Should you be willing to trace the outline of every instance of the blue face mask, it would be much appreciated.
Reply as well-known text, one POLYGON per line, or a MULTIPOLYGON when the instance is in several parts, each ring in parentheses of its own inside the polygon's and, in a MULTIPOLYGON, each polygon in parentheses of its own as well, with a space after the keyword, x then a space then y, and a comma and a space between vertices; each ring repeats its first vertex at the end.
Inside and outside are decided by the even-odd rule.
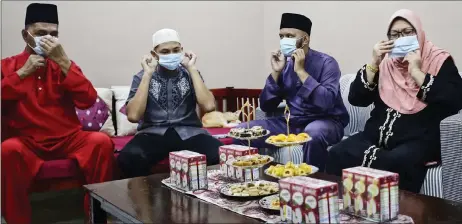
POLYGON ((297 39, 295 38, 284 38, 280 40, 280 49, 284 56, 289 58, 296 49, 296 43, 297 39))
POLYGON ((390 59, 391 58, 404 58, 407 54, 408 53, 419 49, 419 43, 416 35, 411 36, 401 37, 395 40, 393 49, 392 50, 389 54, 390 59))
POLYGON ((159 64, 163 67, 169 70, 174 70, 178 68, 181 63, 183 59, 183 53, 179 53, 173 54, 173 53, 165 55, 157 54, 159 57, 159 64))
POLYGON ((28 44, 28 46, 32 48, 36 53, 37 54, 41 56, 45 56, 45 51, 44 53, 40 47, 40 43, 41 39, 43 36, 33 36, 28 32, 29 35, 34 38, 35 43, 35 47, 33 47, 28 44))

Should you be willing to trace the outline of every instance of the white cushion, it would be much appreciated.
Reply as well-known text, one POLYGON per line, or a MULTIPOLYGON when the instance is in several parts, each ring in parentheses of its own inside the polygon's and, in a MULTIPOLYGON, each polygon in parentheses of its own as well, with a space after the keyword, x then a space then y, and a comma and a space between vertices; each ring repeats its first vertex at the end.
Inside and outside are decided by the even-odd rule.
POLYGON ((126 115, 120 112, 121 108, 125 105, 126 100, 127 100, 130 89, 130 86, 111 86, 111 89, 114 95, 115 101, 115 110, 117 125, 117 136, 124 136, 133 135, 136 133, 138 124, 129 122, 126 115))

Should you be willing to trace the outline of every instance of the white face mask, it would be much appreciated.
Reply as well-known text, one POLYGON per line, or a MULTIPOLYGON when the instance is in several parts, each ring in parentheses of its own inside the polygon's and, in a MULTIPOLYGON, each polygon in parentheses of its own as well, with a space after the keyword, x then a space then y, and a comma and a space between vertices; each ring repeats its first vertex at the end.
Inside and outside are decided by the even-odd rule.
POLYGON ((174 70, 178 68, 181 63, 183 59, 184 53, 182 52, 180 53, 173 53, 165 55, 158 54, 156 53, 159 57, 159 65, 169 70, 174 70))
MULTIPOLYGON (((36 47, 33 47, 27 43, 27 45, 33 49, 35 53, 41 56, 46 56, 45 51, 44 53, 41 47, 40 48, 40 43, 41 39, 45 36, 32 36, 27 30, 27 32, 30 36, 34 38, 35 46, 36 47)), ((56 40, 58 40, 58 38, 54 37, 53 38, 56 40)), ((45 35, 50 37, 52 36, 49 35, 45 35)))
MULTIPOLYGON (((298 38, 288 38, 284 37, 284 38, 280 40, 280 49, 284 56, 286 57, 290 57, 295 50, 297 49, 296 45, 298 40, 302 39, 303 37, 296 39, 298 38)), ((303 44, 302 48, 304 46, 303 44)))
POLYGON ((404 58, 408 53, 419 49, 420 48, 418 40, 416 35, 412 35, 414 36, 409 36, 401 37, 395 40, 393 49, 392 50, 389 54, 390 59, 391 58, 404 58))

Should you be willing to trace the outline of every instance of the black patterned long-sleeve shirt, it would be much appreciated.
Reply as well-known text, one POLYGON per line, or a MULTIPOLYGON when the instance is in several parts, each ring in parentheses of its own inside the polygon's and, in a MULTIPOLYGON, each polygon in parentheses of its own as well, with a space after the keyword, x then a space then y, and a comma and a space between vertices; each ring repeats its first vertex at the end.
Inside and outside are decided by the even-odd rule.
MULTIPOLYGON (((184 140, 199 134, 209 134, 206 130, 202 129, 202 124, 197 114, 196 109, 197 102, 193 85, 192 80, 186 69, 180 66, 178 70, 178 74, 174 76, 163 74, 159 69, 155 71, 150 82, 146 110, 142 119, 139 124, 137 133, 149 133, 153 134, 164 135, 168 128, 174 128, 181 138, 184 140)), ((134 97, 142 78, 144 71, 140 71, 133 79, 130 91, 126 104, 134 97)))
POLYGON ((392 149, 399 145, 412 141, 418 141, 431 147, 431 151, 421 153, 428 153, 428 157, 437 160, 440 155, 440 124, 443 119, 451 115, 455 114, 462 109, 462 79, 452 58, 450 57, 444 62, 437 75, 426 74, 425 80, 417 95, 418 99, 428 104, 425 108, 417 113, 413 114, 402 114, 386 105, 380 97, 378 87, 381 83, 378 83, 379 71, 375 76, 374 84, 368 83, 365 70, 366 66, 359 70, 355 80, 351 84, 348 100, 354 106, 366 107, 373 103, 375 108, 371 111, 371 116, 365 126, 364 133, 371 142, 380 147, 387 149, 392 149))

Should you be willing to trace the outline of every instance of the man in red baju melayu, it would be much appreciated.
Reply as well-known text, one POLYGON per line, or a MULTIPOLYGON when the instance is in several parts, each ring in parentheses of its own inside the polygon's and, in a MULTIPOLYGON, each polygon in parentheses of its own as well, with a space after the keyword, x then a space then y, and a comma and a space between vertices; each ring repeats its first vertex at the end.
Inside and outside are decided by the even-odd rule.
MULTIPOLYGON (((28 6, 26 14, 25 27, 22 31, 22 37, 26 43, 26 49, 20 54, 1 60, 1 90, 2 128, 1 159, 2 214, 8 224, 31 223, 31 208, 28 197, 28 191, 36 175, 44 162, 50 160, 70 158, 76 160, 85 177, 86 183, 97 183, 111 180, 113 172, 113 144, 110 138, 103 133, 82 131, 81 126, 76 114, 75 107, 82 109, 90 108, 95 102, 97 97, 97 92, 78 66, 68 58, 62 46, 58 41, 58 14, 56 5, 32 3, 28 6)), ((88 208, 89 200, 88 194, 85 198, 85 207, 88 208)))

